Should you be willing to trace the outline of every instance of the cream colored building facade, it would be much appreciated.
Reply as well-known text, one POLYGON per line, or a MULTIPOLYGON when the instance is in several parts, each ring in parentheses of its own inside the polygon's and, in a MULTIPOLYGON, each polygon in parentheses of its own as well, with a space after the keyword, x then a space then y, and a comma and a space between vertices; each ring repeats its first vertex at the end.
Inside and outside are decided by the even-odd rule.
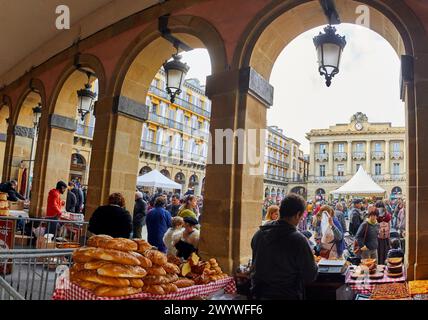
POLYGON ((361 165, 381 187, 385 189, 388 197, 392 194, 404 194, 406 189, 406 174, 405 127, 394 127, 389 123, 371 123, 364 113, 355 113, 348 124, 337 124, 326 129, 315 129, 307 133, 307 138, 310 142, 310 154, 309 179, 307 184, 308 198, 312 198, 318 195, 324 195, 328 197, 330 192, 336 189, 348 181, 357 171, 361 165))

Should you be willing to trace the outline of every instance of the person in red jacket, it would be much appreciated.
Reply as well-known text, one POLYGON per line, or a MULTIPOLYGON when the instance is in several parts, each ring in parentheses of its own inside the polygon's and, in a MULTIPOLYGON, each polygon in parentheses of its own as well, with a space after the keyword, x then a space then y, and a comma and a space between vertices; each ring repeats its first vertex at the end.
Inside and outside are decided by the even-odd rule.
MULTIPOLYGON (((64 205, 64 201, 61 200, 61 195, 64 194, 67 189, 67 185, 64 181, 59 181, 56 186, 56 188, 51 190, 48 195, 46 214, 46 218, 54 220, 58 220, 62 213, 62 206, 64 205)), ((57 223, 49 223, 49 228, 48 226, 49 233, 56 234, 57 223)))

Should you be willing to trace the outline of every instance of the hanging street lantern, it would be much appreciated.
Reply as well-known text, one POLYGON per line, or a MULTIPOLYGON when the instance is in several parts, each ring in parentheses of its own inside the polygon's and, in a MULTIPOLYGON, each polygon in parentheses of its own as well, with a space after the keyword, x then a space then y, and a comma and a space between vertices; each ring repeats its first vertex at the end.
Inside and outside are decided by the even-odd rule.
POLYGON ((40 119, 41 117, 42 107, 41 103, 37 103, 39 104, 32 109, 33 113, 33 120, 34 128, 37 129, 39 124, 40 119))
POLYGON ((325 77, 327 87, 330 87, 332 78, 339 73, 339 69, 342 52, 346 45, 345 36, 341 36, 336 33, 336 28, 330 25, 324 28, 325 33, 321 33, 313 39, 317 51, 318 57, 319 69, 320 75, 325 77))
POLYGON ((166 88, 168 95, 169 93, 171 103, 174 103, 176 96, 180 95, 182 86, 184 80, 186 75, 190 68, 187 64, 180 61, 182 57, 178 53, 178 48, 177 53, 172 56, 173 60, 162 64, 166 74, 166 88))
POLYGON ((92 86, 90 82, 91 73, 90 72, 86 72, 86 73, 88 77, 88 81, 85 85, 85 88, 81 89, 77 91, 78 101, 78 113, 80 114, 82 122, 83 122, 87 114, 89 114, 93 109, 95 100, 97 95, 91 90, 92 86))

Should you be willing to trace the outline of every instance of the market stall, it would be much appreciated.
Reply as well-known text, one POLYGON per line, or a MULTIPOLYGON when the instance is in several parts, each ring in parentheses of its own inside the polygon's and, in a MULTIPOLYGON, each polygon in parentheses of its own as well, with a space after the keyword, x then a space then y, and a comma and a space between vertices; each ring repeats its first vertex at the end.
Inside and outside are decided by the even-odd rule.
POLYGON ((137 178, 137 184, 136 182, 137 187, 141 187, 158 188, 173 190, 178 189, 178 190, 182 190, 182 185, 177 183, 170 179, 165 176, 157 170, 153 170, 137 178))
POLYGON ((203 262, 196 254, 192 254, 186 261, 174 256, 168 256, 156 250, 144 240, 132 240, 120 238, 114 238, 104 235, 90 237, 86 247, 75 250, 73 254, 73 265, 69 271, 69 277, 65 276, 59 279, 59 283, 53 295, 53 299, 60 300, 150 300, 183 300, 208 296, 222 290, 230 294, 236 293, 236 285, 234 279, 223 272, 217 261, 213 258, 203 262))

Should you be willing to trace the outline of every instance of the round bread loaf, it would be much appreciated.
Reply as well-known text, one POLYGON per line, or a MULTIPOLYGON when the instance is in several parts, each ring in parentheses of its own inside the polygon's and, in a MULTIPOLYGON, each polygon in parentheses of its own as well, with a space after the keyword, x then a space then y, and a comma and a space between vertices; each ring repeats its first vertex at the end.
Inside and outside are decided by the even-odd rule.
POLYGON ((153 250, 147 250, 143 253, 144 255, 144 256, 151 260, 153 264, 160 266, 162 266, 168 262, 167 259, 166 255, 159 251, 153 250))
POLYGON ((178 291, 178 287, 174 284, 170 283, 168 284, 162 284, 161 286, 166 294, 173 293, 177 292, 178 291))
POLYGON ((94 291, 95 295, 102 297, 113 297, 126 296, 140 293, 142 290, 142 288, 128 287, 124 287, 120 288, 109 286, 98 286, 94 291))
POLYGON ((176 265, 169 262, 162 266, 162 267, 167 273, 172 274, 180 274, 180 268, 176 265))
POLYGON ((167 274, 167 273, 163 267, 159 266, 154 266, 152 267, 147 269, 147 275, 164 276, 168 275, 167 274))
POLYGON ((109 236, 103 235, 99 235, 95 236, 92 236, 88 241, 88 246, 92 247, 96 247, 100 248, 117 250, 122 251, 136 251, 138 248, 138 244, 133 241, 128 239, 122 238, 113 238, 109 236))
POLYGON ((99 247, 99 244, 100 242, 114 239, 114 238, 108 235, 93 235, 95 236, 91 236, 87 241, 87 246, 90 247, 99 247))
POLYGON ((97 273, 102 276, 110 277, 127 278, 141 278, 145 277, 147 273, 146 270, 138 266, 122 265, 109 263, 102 266, 97 269, 97 273))
POLYGON ((99 275, 96 270, 85 270, 77 272, 74 275, 74 279, 78 279, 80 280, 87 281, 99 284, 116 287, 129 287, 130 283, 128 279, 118 278, 108 277, 99 275))
POLYGON ((146 240, 140 239, 133 239, 133 241, 137 244, 138 248, 138 249, 134 251, 136 251, 140 253, 144 253, 145 251, 150 250, 154 247, 153 246, 149 244, 146 240))
POLYGON ((137 258, 140 262, 140 266, 147 269, 147 268, 151 268, 153 264, 152 261, 141 254, 139 253, 130 251, 129 254, 130 254, 137 258))
POLYGON ((142 279, 129 279, 130 283, 131 286, 135 288, 142 288, 144 287, 144 283, 142 279))
POLYGON ((82 248, 77 250, 78 254, 88 257, 90 257, 95 260, 103 260, 120 264, 129 265, 134 265, 138 266, 141 264, 136 256, 127 252, 110 249, 96 248, 89 247, 91 248, 82 248))
POLYGON ((143 291, 151 294, 158 295, 165 295, 165 292, 161 285, 148 285, 146 286, 144 286, 143 291))
POLYGON ((167 276, 160 276, 152 275, 148 275, 142 280, 144 281, 146 285, 153 285, 166 284, 171 282, 167 276))
POLYGON ((195 285, 195 282, 192 280, 184 278, 180 278, 180 279, 173 283, 179 288, 183 288, 193 286, 195 285))

